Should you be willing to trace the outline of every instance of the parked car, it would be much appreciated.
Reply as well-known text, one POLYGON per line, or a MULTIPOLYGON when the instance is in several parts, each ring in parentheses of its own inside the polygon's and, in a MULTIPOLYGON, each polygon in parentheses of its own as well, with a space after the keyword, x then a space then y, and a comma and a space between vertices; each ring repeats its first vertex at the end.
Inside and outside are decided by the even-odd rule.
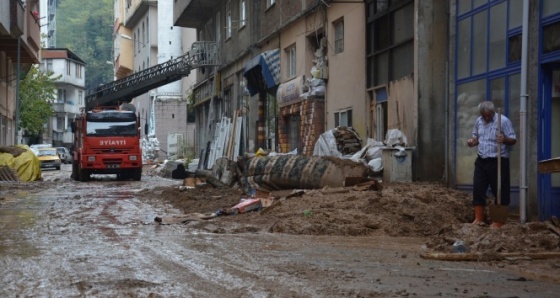
POLYGON ((42 168, 55 168, 56 170, 60 170, 61 166, 61 160, 58 154, 57 149, 53 148, 39 148, 38 151, 37 156, 39 160, 41 169, 42 168))
POLYGON ((33 144, 29 146, 32 151, 35 155, 38 155, 38 149, 43 148, 50 148, 53 146, 49 144, 33 144))
POLYGON ((72 163, 72 156, 68 148, 64 147, 56 147, 58 153, 62 163, 68 164, 72 163))

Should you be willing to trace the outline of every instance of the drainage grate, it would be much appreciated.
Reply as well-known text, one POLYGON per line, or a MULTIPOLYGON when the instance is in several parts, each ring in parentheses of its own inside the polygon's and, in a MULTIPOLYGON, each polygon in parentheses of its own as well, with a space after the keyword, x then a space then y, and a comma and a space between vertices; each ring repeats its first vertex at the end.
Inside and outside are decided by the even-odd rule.
POLYGON ((19 182, 19 178, 16 171, 11 168, 7 166, 0 166, 0 182, 10 181, 15 182, 19 182))

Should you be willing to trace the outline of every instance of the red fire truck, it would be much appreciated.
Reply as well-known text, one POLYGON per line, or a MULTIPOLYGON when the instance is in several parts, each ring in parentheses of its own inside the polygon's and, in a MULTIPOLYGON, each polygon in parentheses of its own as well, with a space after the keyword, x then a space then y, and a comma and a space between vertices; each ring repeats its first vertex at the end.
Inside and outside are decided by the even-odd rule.
POLYGON ((77 181, 89 181, 91 174, 116 174, 118 180, 131 179, 138 181, 142 178, 142 155, 140 143, 140 121, 131 104, 126 104, 127 107, 111 107, 97 108, 87 111, 83 110, 80 116, 75 119, 71 126, 74 136, 72 178, 77 181))

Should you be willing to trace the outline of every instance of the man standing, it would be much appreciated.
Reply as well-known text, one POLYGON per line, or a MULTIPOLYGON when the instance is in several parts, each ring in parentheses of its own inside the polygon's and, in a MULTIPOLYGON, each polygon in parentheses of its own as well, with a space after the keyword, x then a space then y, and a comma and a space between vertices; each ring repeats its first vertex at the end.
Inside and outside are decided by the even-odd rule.
MULTIPOLYGON (((497 197, 497 183, 498 175, 497 166, 498 146, 501 146, 501 205, 508 206, 510 202, 510 176, 509 153, 509 146, 516 144, 516 135, 511 121, 505 116, 501 114, 501 131, 498 132, 498 114, 496 114, 494 105, 492 101, 484 101, 478 105, 479 111, 481 116, 477 118, 472 133, 472 138, 468 139, 467 144, 470 147, 478 146, 477 150, 478 156, 475 163, 473 182, 473 202, 475 219, 472 224, 478 224, 484 221, 484 212, 486 204, 486 192, 489 185, 494 196, 497 197)), ((504 223, 493 222, 491 227, 500 228, 504 223)))

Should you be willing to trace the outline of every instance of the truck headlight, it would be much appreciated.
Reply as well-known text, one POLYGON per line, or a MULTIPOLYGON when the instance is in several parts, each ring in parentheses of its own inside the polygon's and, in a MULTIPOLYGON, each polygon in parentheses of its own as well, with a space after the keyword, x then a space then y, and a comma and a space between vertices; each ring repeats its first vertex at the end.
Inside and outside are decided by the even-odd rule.
POLYGON ((94 162, 95 160, 95 156, 88 156, 87 160, 90 162, 94 162))
POLYGON ((134 161, 138 160, 137 159, 137 156, 133 155, 131 156, 129 156, 129 160, 134 161))

